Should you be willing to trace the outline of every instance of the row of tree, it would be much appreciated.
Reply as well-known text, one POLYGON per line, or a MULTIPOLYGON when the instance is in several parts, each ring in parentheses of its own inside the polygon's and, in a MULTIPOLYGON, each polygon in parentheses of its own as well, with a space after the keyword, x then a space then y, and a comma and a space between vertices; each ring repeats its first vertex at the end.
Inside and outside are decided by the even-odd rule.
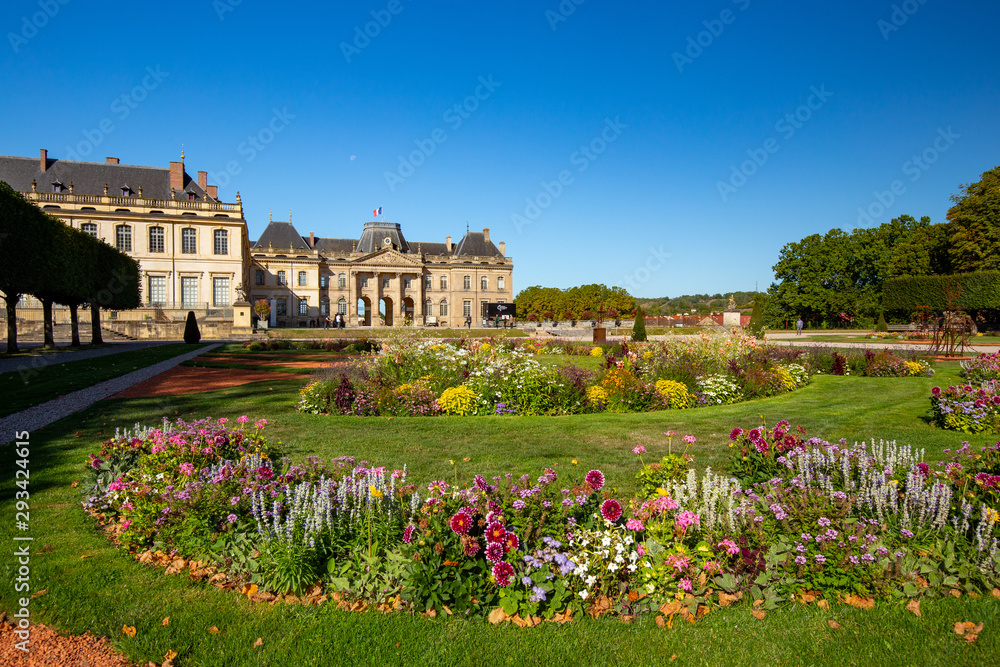
POLYGON ((755 292, 732 292, 728 293, 682 295, 677 297, 664 297, 640 300, 642 307, 649 315, 667 315, 689 313, 707 314, 713 311, 722 311, 728 306, 730 296, 732 296, 738 308, 750 308, 753 304, 755 292))
POLYGON ((0 277, 0 291, 6 303, 7 325, 7 353, 17 352, 17 305, 24 295, 34 296, 42 303, 44 320, 44 343, 46 347, 54 347, 52 304, 61 304, 70 307, 73 345, 79 345, 78 307, 88 303, 91 309, 92 344, 102 343, 99 308, 119 310, 137 308, 140 304, 139 266, 137 261, 97 238, 70 227, 39 209, 4 182, 0 181, 0 277))
POLYGON ((524 289, 516 296, 517 314, 518 318, 527 320, 533 315, 538 319, 587 319, 602 318, 615 319, 619 313, 632 313, 636 306, 635 299, 622 287, 608 287, 602 284, 591 284, 562 289, 558 288, 535 286, 524 289))
POLYGON ((906 276, 946 275, 1000 269, 1000 166, 984 173, 980 181, 960 186, 961 192, 951 197, 953 204, 944 223, 934 224, 925 216, 918 220, 906 214, 877 227, 856 229, 849 233, 835 228, 824 235, 814 234, 784 246, 773 269, 777 280, 769 287, 765 307, 766 319, 771 326, 780 326, 801 317, 810 322, 831 325, 869 324, 875 321, 883 310, 883 285, 886 280, 906 276))

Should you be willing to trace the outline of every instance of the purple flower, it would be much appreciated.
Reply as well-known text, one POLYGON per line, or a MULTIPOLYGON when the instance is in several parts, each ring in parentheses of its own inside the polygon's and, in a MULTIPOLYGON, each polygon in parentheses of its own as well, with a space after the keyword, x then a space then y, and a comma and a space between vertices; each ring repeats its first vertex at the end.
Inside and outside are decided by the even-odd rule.
POLYGON ((230 523, 235 523, 237 520, 237 515, 230 513, 227 517, 227 522, 230 523))
POLYGON ((830 520, 826 517, 821 517, 817 520, 817 524, 822 527, 829 527, 831 524, 830 520))
POLYGON ((821 554, 816 554, 815 557, 815 561, 818 563, 825 563, 827 559, 825 555, 821 554))
POLYGON ((230 503, 232 506, 236 506, 240 501, 240 496, 235 496, 230 499, 230 503))
POLYGON ((805 556, 801 555, 799 555, 795 557, 795 562, 799 565, 803 566, 806 565, 806 560, 805 556))

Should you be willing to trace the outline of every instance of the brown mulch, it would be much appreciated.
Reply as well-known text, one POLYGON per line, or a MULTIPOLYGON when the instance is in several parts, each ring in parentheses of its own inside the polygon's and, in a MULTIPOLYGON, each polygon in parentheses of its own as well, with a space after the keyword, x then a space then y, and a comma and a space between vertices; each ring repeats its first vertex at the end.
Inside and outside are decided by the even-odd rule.
POLYGON ((303 360, 297 359, 284 360, 268 359, 257 359, 238 357, 230 357, 200 356, 192 360, 196 362, 200 361, 205 362, 235 364, 244 365, 271 366, 295 368, 318 368, 335 363, 343 363, 342 360, 328 358, 322 361, 312 360, 307 359, 303 360))
POLYGON ((0 665, 15 667, 33 667, 38 666, 61 667, 138 667, 137 663, 130 662, 119 652, 110 646, 106 639, 92 636, 89 632, 82 635, 61 636, 47 626, 39 624, 32 624, 30 630, 29 650, 27 653, 15 647, 15 643, 22 641, 14 632, 14 625, 5 621, 0 624, 0 665))
POLYGON ((206 392, 255 382, 285 380, 299 376, 262 370, 227 369, 219 368, 199 368, 178 366, 115 394, 112 398, 137 398, 179 395, 206 392))

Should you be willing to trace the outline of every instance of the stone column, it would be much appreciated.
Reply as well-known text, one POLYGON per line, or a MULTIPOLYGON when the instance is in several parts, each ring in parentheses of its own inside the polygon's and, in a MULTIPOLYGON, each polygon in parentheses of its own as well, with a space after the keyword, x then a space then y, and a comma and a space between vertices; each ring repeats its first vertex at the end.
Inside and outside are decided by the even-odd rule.
POLYGON ((400 319, 397 326, 402 326, 405 320, 406 313, 404 299, 404 283, 405 273, 396 273, 395 275, 398 282, 398 287, 399 303, 398 310, 400 319))

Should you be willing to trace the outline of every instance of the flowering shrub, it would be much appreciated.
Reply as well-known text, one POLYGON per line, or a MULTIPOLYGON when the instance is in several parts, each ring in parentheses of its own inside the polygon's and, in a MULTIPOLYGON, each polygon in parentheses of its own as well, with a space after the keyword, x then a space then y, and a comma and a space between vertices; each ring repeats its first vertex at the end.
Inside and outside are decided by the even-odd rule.
POLYGON ((446 414, 466 416, 472 414, 475 408, 477 397, 475 392, 463 385, 456 387, 449 387, 442 392, 441 397, 438 402, 441 410, 446 414))
POLYGON ((802 445, 800 434, 804 434, 805 430, 798 426, 795 433, 791 432, 789 422, 781 420, 770 430, 763 425, 745 431, 738 427, 733 429, 730 434, 728 469, 742 482, 747 483, 763 482, 780 474, 784 464, 782 455, 802 445))
POLYGON ((590 356, 597 357, 604 357, 604 352, 602 348, 595 346, 590 352, 590 356))
POLYGON ((686 385, 678 381, 662 379, 657 381, 655 384, 656 391, 666 398, 670 408, 679 409, 691 407, 695 404, 695 399, 689 392, 686 385))
POLYGON ((962 374, 969 383, 981 383, 988 380, 1000 380, 1000 352, 989 354, 980 354, 970 360, 961 362, 962 374))
POLYGON ((707 403, 712 404, 726 404, 738 402, 742 399, 742 393, 736 382, 723 375, 712 375, 698 380, 698 384, 707 403))
POLYGON ((985 432, 1000 433, 1000 381, 988 380, 977 386, 968 385, 950 386, 946 388, 934 387, 931 391, 931 419, 934 424, 945 429, 956 430, 966 433, 976 433, 985 432))

